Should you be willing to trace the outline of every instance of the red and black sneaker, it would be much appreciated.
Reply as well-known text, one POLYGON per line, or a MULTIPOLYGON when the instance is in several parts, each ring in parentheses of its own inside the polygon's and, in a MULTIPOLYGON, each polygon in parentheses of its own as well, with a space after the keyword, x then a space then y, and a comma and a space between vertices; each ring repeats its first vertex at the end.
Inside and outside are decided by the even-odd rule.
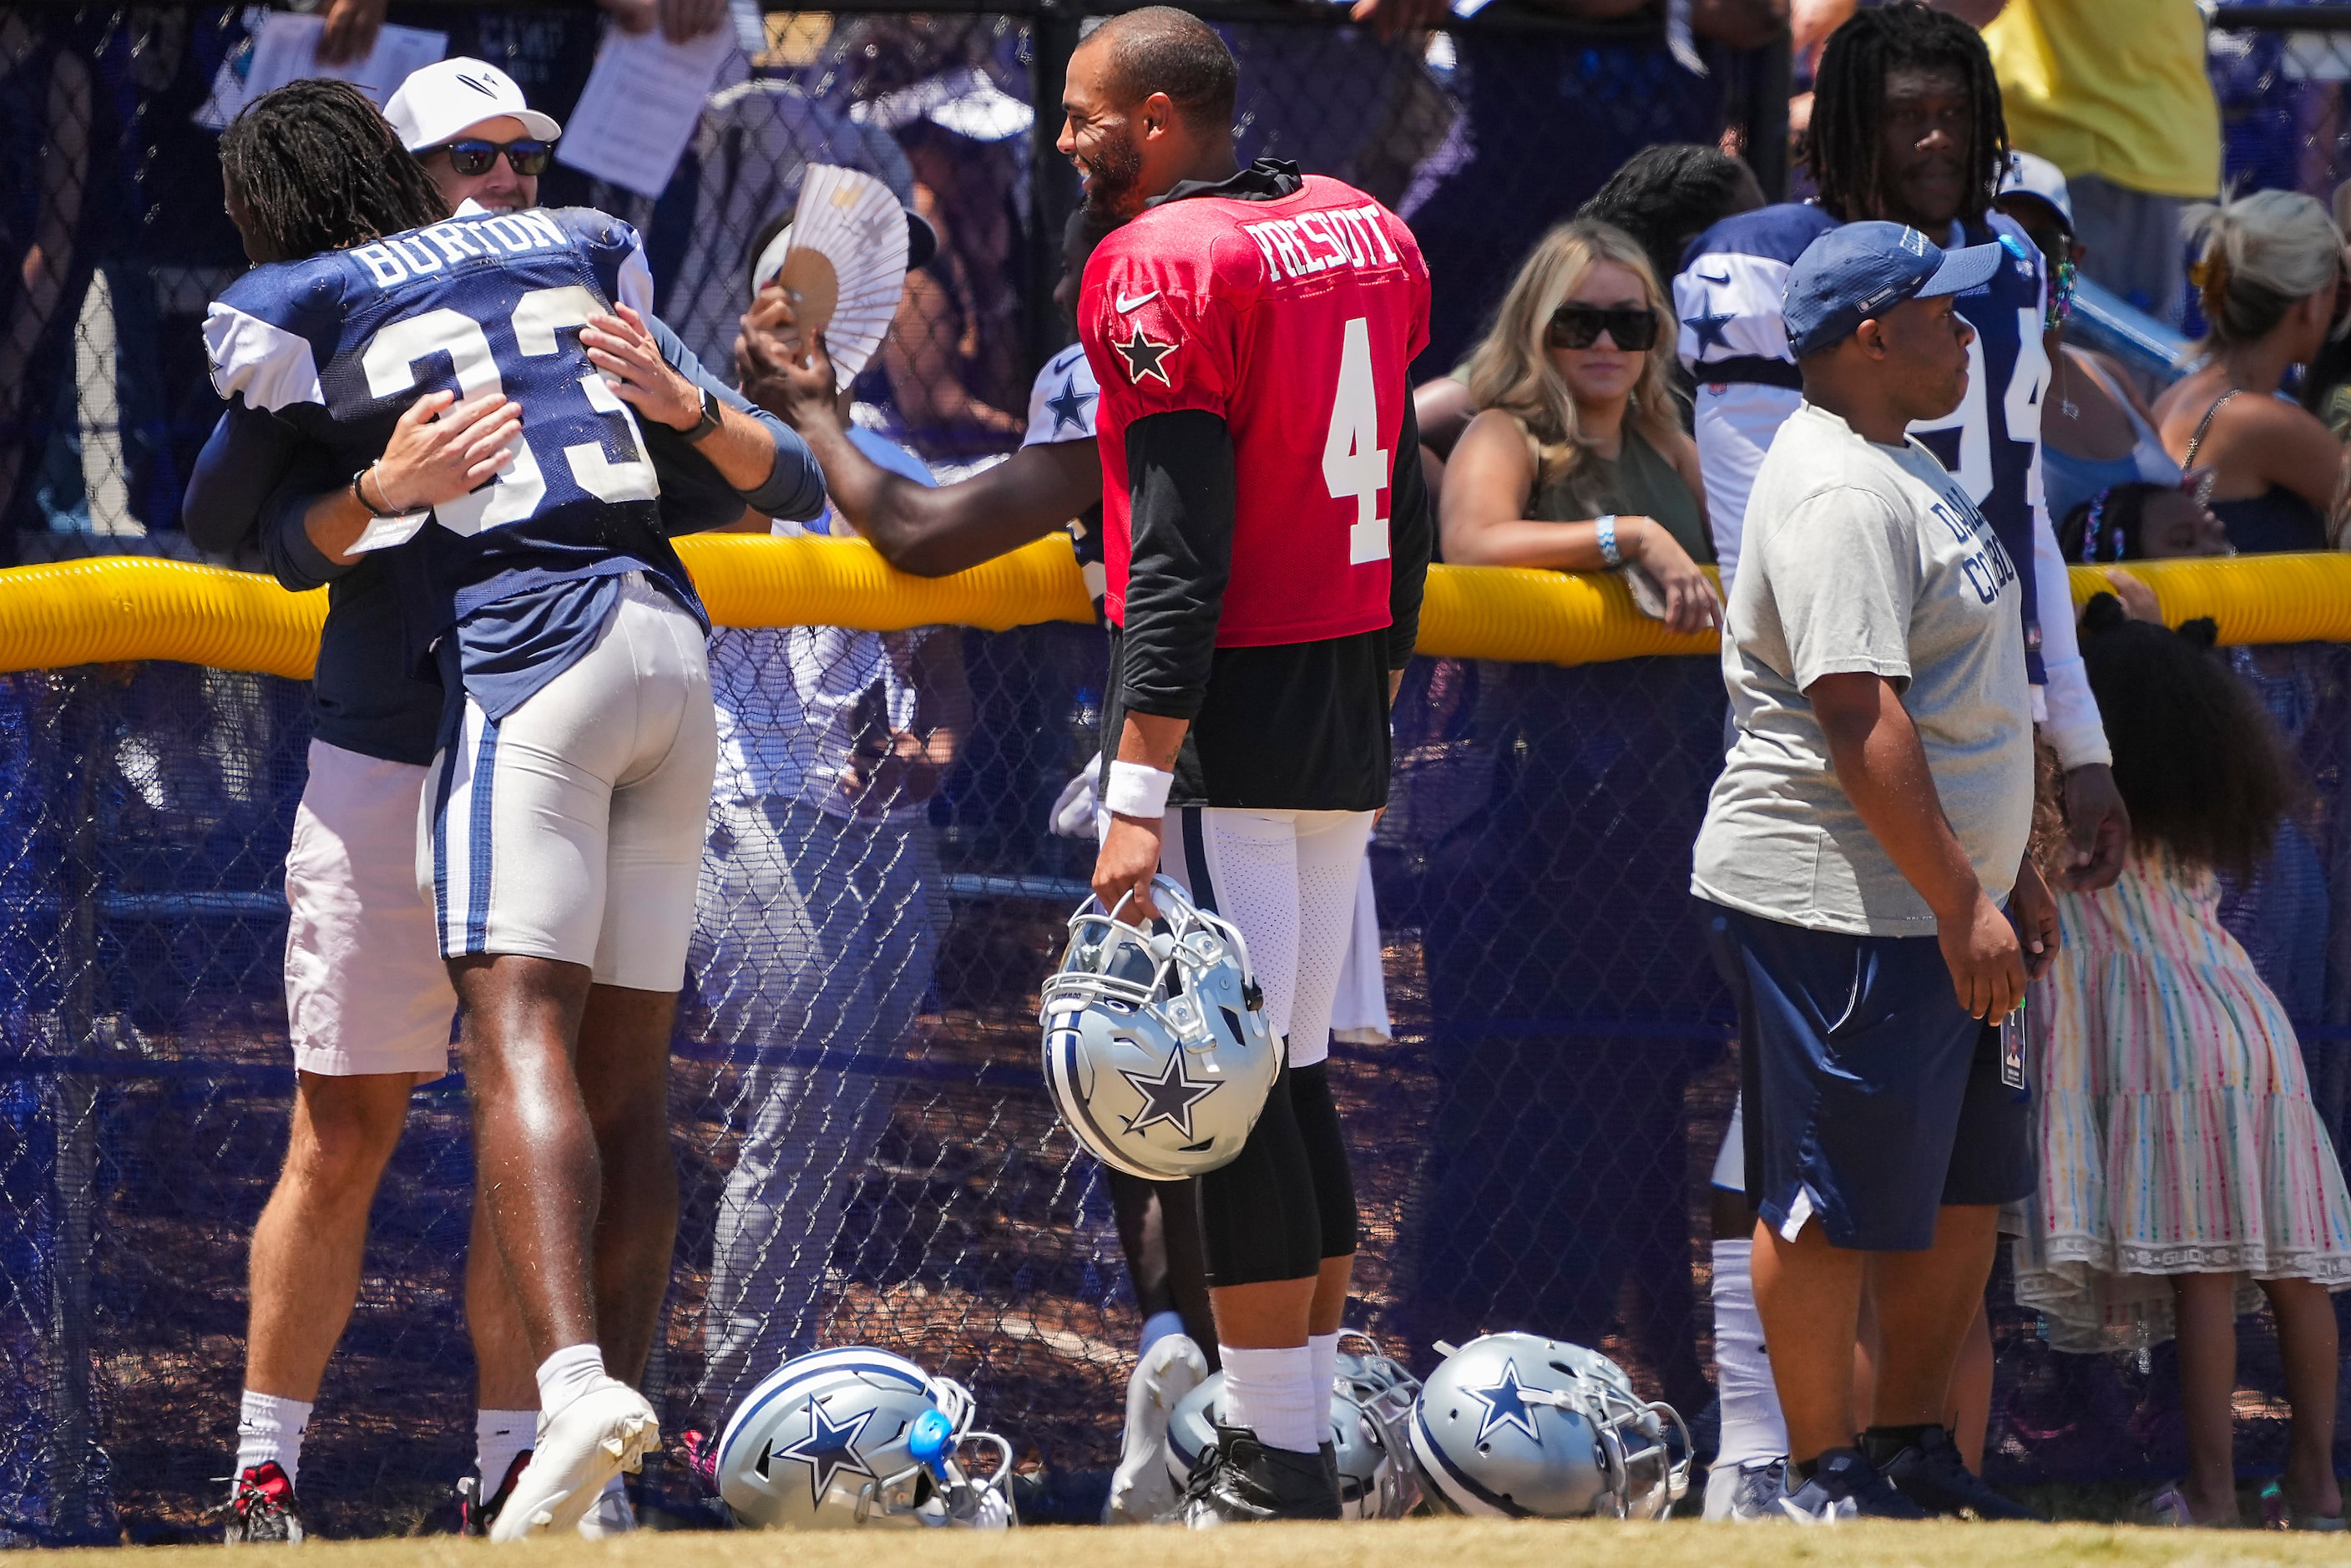
POLYGON ((233 1496, 223 1511, 227 1516, 223 1540, 229 1544, 277 1542, 298 1544, 306 1538, 292 1480, 277 1462, 269 1461, 246 1469, 235 1478, 233 1496))
POLYGON ((491 1526, 511 1495, 517 1481, 532 1458, 531 1449, 525 1448, 513 1458, 496 1493, 485 1500, 481 1496, 482 1478, 476 1475, 461 1479, 457 1484, 460 1511, 460 1535, 467 1537, 487 1537, 491 1526))
POLYGON ((685 1468, 697 1482, 706 1497, 715 1499, 721 1494, 716 1468, 720 1443, 714 1436, 696 1429, 690 1429, 682 1434, 679 1442, 685 1468))

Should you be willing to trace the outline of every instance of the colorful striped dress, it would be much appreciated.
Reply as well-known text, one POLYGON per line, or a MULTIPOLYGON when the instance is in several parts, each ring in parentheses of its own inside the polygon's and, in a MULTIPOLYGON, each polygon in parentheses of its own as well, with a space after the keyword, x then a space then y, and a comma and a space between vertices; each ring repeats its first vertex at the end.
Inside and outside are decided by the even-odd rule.
POLYGON ((2254 1278, 2305 1278, 2336 1291, 2351 1285, 2351 1193, 2313 1100, 2302 1054, 2288 1018, 2239 943, 2220 925, 2216 879, 2161 852, 2136 854, 2113 889, 2057 895, 2064 949, 2026 1005, 2041 1167, 2037 1191, 2016 1218, 2015 1281, 2018 1302, 2041 1312, 2050 1343, 2074 1352, 2147 1347, 2176 1333, 2169 1274, 2238 1272, 2240 1311, 2259 1305, 2254 1278))

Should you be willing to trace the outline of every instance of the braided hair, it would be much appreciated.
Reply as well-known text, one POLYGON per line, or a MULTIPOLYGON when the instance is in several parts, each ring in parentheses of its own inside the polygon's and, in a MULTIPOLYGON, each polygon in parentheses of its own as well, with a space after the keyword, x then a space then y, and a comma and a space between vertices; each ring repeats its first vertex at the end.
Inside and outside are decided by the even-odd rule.
POLYGON ((2217 626, 2210 618, 2189 621, 2176 631, 2126 618, 2113 594, 2093 596, 2083 614, 2081 654, 2113 754, 2114 779, 2130 812, 2133 839, 2139 850, 2161 847, 2189 864, 2243 877, 2268 858, 2281 820, 2307 806, 2303 774, 2274 723, 2251 689, 2212 653, 2217 626))
POLYGON ((1762 192, 1746 163, 1710 146, 1695 143, 1661 143, 1645 148, 1628 159, 1577 212, 1575 217, 1611 224, 1632 235, 1647 253, 1653 272, 1661 279, 1670 279, 1679 271, 1681 253, 1690 241, 1726 215, 1761 204, 1762 192))
POLYGON ((1823 207, 1842 221, 1878 216, 1883 210, 1881 124, 1886 79, 1896 69, 1948 71, 1959 78, 1970 100, 1970 130, 1961 167, 1975 185, 1959 215, 1976 220, 1992 205, 2008 153, 2001 94, 1989 53, 1978 32, 1959 18, 1911 0, 1859 10, 1830 36, 1817 72, 1806 155, 1823 207))
POLYGON ((266 94, 242 111, 221 137, 219 155, 225 180, 246 208, 246 225, 273 259, 291 260, 358 245, 447 218, 448 204, 374 106, 351 85, 332 79, 303 79, 266 94))

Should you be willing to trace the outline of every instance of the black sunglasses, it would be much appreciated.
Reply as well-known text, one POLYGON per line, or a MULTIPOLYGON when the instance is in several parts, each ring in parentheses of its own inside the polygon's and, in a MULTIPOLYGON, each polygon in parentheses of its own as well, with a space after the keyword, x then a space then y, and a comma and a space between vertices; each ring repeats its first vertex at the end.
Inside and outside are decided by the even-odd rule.
POLYGON ((1644 353, 1654 347, 1658 338, 1658 314, 1651 308, 1603 308, 1570 303, 1560 306, 1554 312, 1548 326, 1547 341, 1552 348, 1580 350, 1591 349, 1604 329, 1617 350, 1644 353))
POLYGON ((435 150, 447 152, 453 172, 470 178, 488 172, 499 154, 504 153, 515 174, 534 177, 543 172, 550 161, 553 143, 532 139, 520 139, 503 144, 477 139, 453 141, 435 150))

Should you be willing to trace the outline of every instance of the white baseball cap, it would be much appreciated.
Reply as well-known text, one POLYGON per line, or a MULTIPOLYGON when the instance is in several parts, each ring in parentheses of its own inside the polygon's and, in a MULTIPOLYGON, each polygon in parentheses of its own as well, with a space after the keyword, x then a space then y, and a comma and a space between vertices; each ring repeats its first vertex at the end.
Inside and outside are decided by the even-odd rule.
POLYGON ((2070 230, 2074 223, 2067 179, 2057 165, 2046 159, 2022 150, 2011 150, 1998 188, 1999 195, 2027 194, 2043 201, 2058 213, 2070 230))
POLYGON ((561 137, 561 125, 551 117, 528 108, 519 86, 500 68, 476 58, 457 56, 412 72, 384 105, 384 115, 409 151, 415 153, 446 143, 476 123, 504 116, 520 120, 530 136, 549 142, 561 137))

